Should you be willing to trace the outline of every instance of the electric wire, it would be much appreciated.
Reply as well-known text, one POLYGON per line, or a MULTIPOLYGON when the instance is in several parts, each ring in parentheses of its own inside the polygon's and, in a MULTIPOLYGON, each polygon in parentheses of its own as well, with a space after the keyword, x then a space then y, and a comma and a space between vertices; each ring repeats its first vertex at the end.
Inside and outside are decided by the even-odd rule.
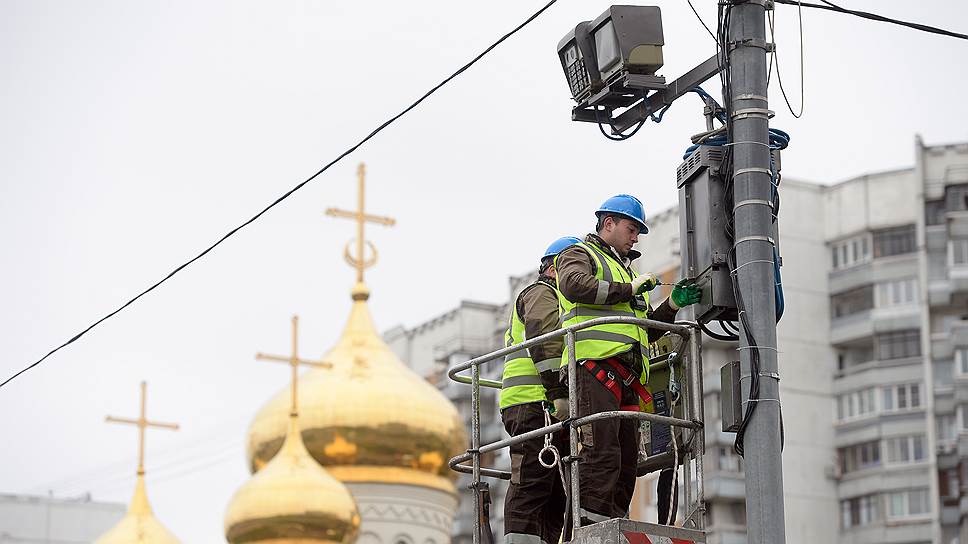
POLYGON ((706 324, 700 322, 699 325, 703 332, 708 336, 714 339, 722 341, 731 342, 737 341, 739 338, 736 334, 731 334, 718 333, 708 328, 706 324))
MULTIPOLYGON (((799 113, 795 113, 788 97, 783 84, 782 79, 779 58, 776 48, 775 29, 775 14, 771 11, 767 13, 767 18, 770 30, 771 40, 774 44, 773 52, 770 58, 770 66, 772 72, 772 66, 775 60, 778 83, 787 107, 793 117, 797 119, 801 118, 803 114, 805 102, 804 60, 803 27, 802 8, 798 2, 799 26, 800 52, 800 83, 801 97, 799 113)), ((768 76, 768 85, 769 83, 769 74, 768 76)))
POLYGON ((705 29, 712 39, 716 42, 716 37, 708 26, 699 14, 692 2, 692 0, 686 0, 689 6, 701 24, 705 29))
POLYGON ((331 167, 353 152, 397 120, 408 113, 437 91, 476 63, 495 48, 534 20, 558 1, 549 0, 546 4, 513 29, 505 34, 472 59, 425 93, 401 111, 378 126, 367 135, 310 176, 293 187, 246 221, 233 228, 197 255, 184 263, 179 265, 162 278, 114 310, 94 322, 66 341, 51 350, 38 360, 25 367, 0 383, 0 389, 26 372, 36 367, 55 353, 76 341, 103 322, 109 319, 161 285, 181 271, 206 255, 239 231, 257 220, 271 209, 325 172, 331 167))
POLYGON ((789 5, 801 5, 805 7, 832 11, 856 16, 867 19, 906 27, 921 31, 959 39, 968 40, 968 35, 928 25, 901 20, 869 12, 844 8, 834 4, 825 0, 821 0, 825 4, 815 4, 807 2, 801 2, 798 0, 774 0, 775 3, 789 5))

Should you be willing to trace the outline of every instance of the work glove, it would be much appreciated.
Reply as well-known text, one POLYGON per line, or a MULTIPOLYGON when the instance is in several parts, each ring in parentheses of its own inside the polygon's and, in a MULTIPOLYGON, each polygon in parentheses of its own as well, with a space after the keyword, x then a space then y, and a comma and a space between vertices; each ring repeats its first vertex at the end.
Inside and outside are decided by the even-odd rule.
POLYGON ((676 283, 669 298, 670 305, 673 309, 677 309, 700 302, 702 293, 700 287, 694 283, 689 283, 688 279, 685 278, 676 283))
POLYGON ((567 398, 558 398, 553 401, 553 406, 554 410, 552 415, 561 422, 569 417, 569 406, 567 398))
POLYGON ((647 273, 648 274, 643 274, 633 279, 631 283, 634 296, 635 295, 639 295, 652 290, 658 285, 659 281, 655 274, 647 273))

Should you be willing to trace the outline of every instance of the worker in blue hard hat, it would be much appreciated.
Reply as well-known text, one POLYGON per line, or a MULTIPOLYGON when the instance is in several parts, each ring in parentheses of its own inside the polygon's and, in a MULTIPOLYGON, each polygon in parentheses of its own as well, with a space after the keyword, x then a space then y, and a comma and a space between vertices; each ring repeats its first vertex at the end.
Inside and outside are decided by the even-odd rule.
MULTIPOLYGON (((569 326, 604 316, 629 316, 673 323, 678 309, 700 301, 699 287, 683 280, 676 284, 669 298, 653 309, 649 302, 649 293, 659 282, 654 274, 637 274, 630 264, 641 254, 633 248, 640 235, 647 233, 646 215, 641 201, 631 195, 621 194, 607 199, 596 212, 596 231, 587 235, 584 241, 562 251, 555 260, 562 326, 569 326)), ((649 368, 646 346, 664 333, 660 330, 647 330, 630 323, 608 323, 576 331, 575 358, 578 363, 576 388, 578 397, 579 417, 606 411, 625 410, 638 411, 652 400, 646 387, 649 368)), ((579 427, 582 455, 579 486, 582 523, 587 524, 627 515, 635 483, 639 441, 639 425, 636 419, 610 418, 579 427)), ((567 382, 568 354, 565 350, 561 364, 561 380, 567 382)))
MULTIPOLYGON (((512 544, 558 544, 564 522, 566 499, 557 469, 542 466, 539 456, 549 465, 556 458, 551 451, 543 451, 546 442, 542 436, 510 446, 511 464, 511 481, 505 498, 504 521, 505 542, 512 544)), ((538 429, 551 423, 552 414, 567 413, 567 388, 558 379, 563 340, 559 337, 505 356, 499 405, 504 426, 509 435, 514 436, 538 429)), ((559 327, 559 309, 555 278, 554 258, 563 250, 581 240, 575 237, 563 237, 553 242, 543 253, 536 279, 519 293, 511 307, 505 345, 512 346, 555 330, 559 327)), ((562 432, 553 434, 551 443, 560 451, 567 451, 567 436, 562 432)))

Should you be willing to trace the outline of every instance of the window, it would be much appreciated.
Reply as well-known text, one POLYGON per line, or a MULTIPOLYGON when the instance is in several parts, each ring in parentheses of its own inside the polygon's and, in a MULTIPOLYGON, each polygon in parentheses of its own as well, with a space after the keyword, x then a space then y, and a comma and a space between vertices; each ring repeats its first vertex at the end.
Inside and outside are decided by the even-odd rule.
POLYGON ((867 262, 871 259, 869 233, 863 233, 863 234, 837 242, 831 244, 832 268, 835 270, 851 267, 862 263, 867 262))
POLYGON ((920 489, 916 489, 892 492, 887 494, 887 518, 892 519, 920 516, 929 513, 928 491, 925 487, 920 489))
POLYGON ((905 279, 885 281, 877 283, 874 300, 874 305, 879 308, 906 305, 916 303, 918 298, 918 287, 916 278, 905 278, 905 279))
POLYGON ((955 421, 955 414, 944 414, 942 415, 937 415, 936 418, 937 433, 939 441, 953 442, 956 438, 955 421))
POLYGON ((954 349, 954 361, 956 372, 961 375, 968 375, 968 348, 962 347, 954 349))
POLYGON ((886 360, 918 356, 921 354, 920 332, 916 329, 911 330, 895 331, 877 334, 875 338, 875 352, 877 360, 886 360))
POLYGON ((950 241, 952 261, 951 259, 952 266, 968 266, 968 238, 954 238, 950 241))
POLYGON ((718 447, 718 466, 719 470, 726 472, 738 473, 742 472, 742 465, 741 458, 735 454, 732 448, 722 447, 718 447))
POLYGON ((958 499, 960 495, 960 486, 958 470, 956 469, 948 469, 944 470, 940 470, 938 474, 939 480, 939 493, 942 498, 949 499, 958 499))
POLYGON ((840 463, 841 473, 845 474, 856 471, 881 466, 880 444, 877 440, 838 449, 838 455, 840 463))
POLYGON ((887 412, 921 408, 919 383, 910 384, 892 385, 883 388, 883 410, 887 412))
POLYGON ((957 211, 968 210, 968 184, 961 184, 957 185, 949 185, 946 189, 946 209, 949 211, 957 211))
POLYGON ((889 464, 902 464, 919 462, 926 459, 925 443, 925 439, 923 435, 916 435, 912 436, 908 436, 884 439, 886 462, 889 464))
POLYGON ((845 421, 874 414, 876 411, 875 399, 876 395, 876 388, 868 388, 860 390, 854 391, 837 396, 837 413, 838 421, 845 421))
POLYGON ((868 525, 879 520, 878 495, 866 495, 841 501, 842 525, 844 529, 868 525))
POLYGON ((869 310, 874 307, 874 290, 872 285, 865 286, 831 296, 831 301, 832 317, 836 318, 854 314, 864 311, 869 310))
POLYGON ((943 225, 945 222, 945 203, 942 199, 937 201, 927 201, 925 204, 925 216, 927 225, 943 225))
POLYGON ((883 229, 872 233, 873 245, 873 253, 875 258, 902 254, 914 252, 916 248, 915 225, 905 225, 905 226, 883 229))

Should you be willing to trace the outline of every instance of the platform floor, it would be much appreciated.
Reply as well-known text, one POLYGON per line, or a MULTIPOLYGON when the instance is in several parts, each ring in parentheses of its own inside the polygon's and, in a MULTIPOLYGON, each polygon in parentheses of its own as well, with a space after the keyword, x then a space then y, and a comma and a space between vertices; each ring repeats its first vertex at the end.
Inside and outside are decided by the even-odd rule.
POLYGON ((572 544, 683 544, 706 543, 705 534, 701 531, 621 519, 613 519, 580 528, 576 534, 576 538, 572 540, 572 544))

